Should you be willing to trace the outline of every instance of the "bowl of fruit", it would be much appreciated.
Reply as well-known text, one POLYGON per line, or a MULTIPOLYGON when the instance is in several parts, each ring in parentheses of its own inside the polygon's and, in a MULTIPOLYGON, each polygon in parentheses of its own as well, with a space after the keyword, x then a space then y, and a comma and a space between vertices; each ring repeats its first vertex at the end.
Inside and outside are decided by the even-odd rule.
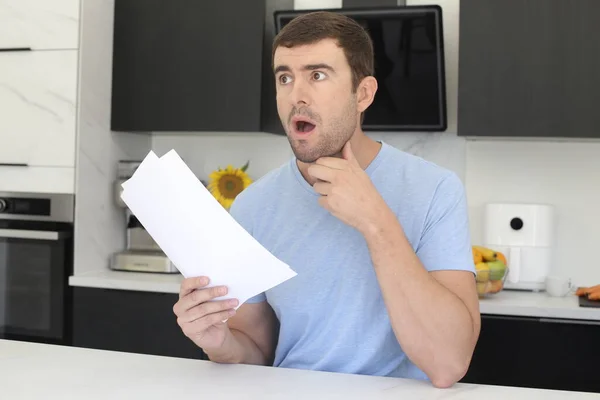
POLYGON ((473 260, 475 266, 477 291, 479 298, 484 298, 499 292, 504 288, 504 283, 508 273, 508 267, 505 255, 498 251, 481 246, 472 246, 473 260))

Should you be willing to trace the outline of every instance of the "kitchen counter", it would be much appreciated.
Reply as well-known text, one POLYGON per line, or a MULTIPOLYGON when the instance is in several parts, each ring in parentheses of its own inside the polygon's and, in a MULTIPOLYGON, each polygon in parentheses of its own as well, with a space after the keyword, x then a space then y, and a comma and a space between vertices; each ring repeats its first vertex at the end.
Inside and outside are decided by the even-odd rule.
POLYGON ((553 399, 598 399, 598 394, 555 391, 509 387, 464 384, 458 384, 448 389, 436 389, 428 382, 391 378, 244 365, 219 364, 207 361, 174 358, 12 341, 0 340, 0 380, 3 399, 139 399, 194 398, 231 400, 248 399, 405 399, 508 399, 516 400, 553 399))
POLYGON ((69 286, 111 289, 141 291, 165 293, 179 293, 180 284, 183 279, 182 274, 166 274, 120 271, 115 271, 107 269, 100 272, 95 272, 77 275, 69 277, 69 286))
POLYGON ((480 312, 483 314, 532 317, 575 320, 586 320, 600 323, 600 308, 579 307, 578 297, 574 295, 570 295, 563 297, 552 297, 543 291, 538 293, 504 290, 494 295, 480 300, 480 312))
MULTIPOLYGON (((573 295, 561 298, 552 298, 544 292, 536 293, 505 290, 488 298, 480 300, 480 310, 481 314, 561 319, 592 321, 600 321, 600 308, 585 308, 579 307, 577 297, 573 295)), ((179 293, 179 285, 183 278, 180 274, 159 274, 105 270, 101 272, 69 277, 70 286, 156 292, 171 293, 179 293)))

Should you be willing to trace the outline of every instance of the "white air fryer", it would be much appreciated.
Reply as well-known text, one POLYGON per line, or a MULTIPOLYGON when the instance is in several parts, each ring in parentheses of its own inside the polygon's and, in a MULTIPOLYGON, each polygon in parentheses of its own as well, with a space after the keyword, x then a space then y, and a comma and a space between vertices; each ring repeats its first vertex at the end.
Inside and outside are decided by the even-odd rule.
POLYGON ((509 271, 504 285, 505 289, 540 291, 545 289, 545 279, 552 269, 554 260, 555 226, 555 206, 544 204, 504 203, 491 203, 484 206, 484 246, 501 252, 506 256, 509 271))

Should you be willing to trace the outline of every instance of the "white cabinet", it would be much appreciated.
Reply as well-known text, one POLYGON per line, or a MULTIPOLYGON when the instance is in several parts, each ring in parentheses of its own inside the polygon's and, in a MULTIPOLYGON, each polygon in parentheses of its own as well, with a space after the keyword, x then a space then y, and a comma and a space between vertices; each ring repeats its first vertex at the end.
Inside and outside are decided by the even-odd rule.
POLYGON ((0 191, 74 193, 75 156, 76 152, 76 124, 80 4, 81 0, 0 0, 0 191), (21 49, 33 51, 15 51, 21 49))
POLYGON ((0 169, 10 164, 25 164, 32 167, 75 167, 77 72, 78 50, 55 51, 0 52, 0 169))
POLYGON ((79 20, 80 0, 0 0, 0 49, 21 48, 30 48, 34 50, 45 49, 77 49, 79 42, 79 20))

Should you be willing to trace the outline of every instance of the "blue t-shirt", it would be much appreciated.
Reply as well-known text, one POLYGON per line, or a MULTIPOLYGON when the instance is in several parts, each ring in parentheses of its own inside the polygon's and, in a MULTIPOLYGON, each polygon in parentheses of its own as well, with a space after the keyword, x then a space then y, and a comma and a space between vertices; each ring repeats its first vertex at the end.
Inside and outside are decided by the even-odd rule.
MULTIPOLYGON (((297 276, 251 299, 249 303, 267 300, 281 323, 273 366, 347 373, 427 379, 426 375, 408 359, 395 337, 364 237, 356 230, 340 221, 319 205, 317 200, 319 196, 306 181, 292 158, 289 162, 263 176, 238 195, 230 210, 233 217, 269 251, 297 272, 297 276)), ((366 170, 374 185, 398 218, 410 243, 427 270, 466 270, 474 273, 466 201, 463 185, 456 174, 425 160, 401 151, 382 142, 382 148, 366 170)))

